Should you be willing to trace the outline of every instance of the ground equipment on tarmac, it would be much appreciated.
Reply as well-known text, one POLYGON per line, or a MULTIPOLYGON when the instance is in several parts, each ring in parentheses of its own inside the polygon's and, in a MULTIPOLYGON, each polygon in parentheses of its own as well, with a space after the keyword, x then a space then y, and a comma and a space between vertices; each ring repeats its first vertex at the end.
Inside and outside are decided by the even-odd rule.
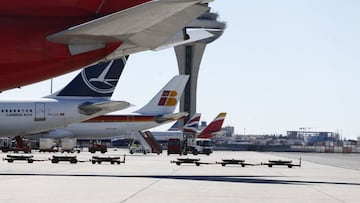
POLYGON ((110 162, 111 164, 115 164, 115 163, 119 164, 121 163, 125 163, 125 159, 126 155, 123 156, 123 161, 122 159, 121 161, 119 156, 113 156, 103 157, 97 156, 93 156, 91 160, 92 164, 97 164, 95 163, 101 164, 103 162, 110 162))
POLYGON ((107 146, 103 144, 98 143, 94 143, 90 145, 88 150, 90 153, 94 153, 98 151, 104 154, 105 153, 107 152, 107 146))
POLYGON ((287 166, 289 168, 293 168, 291 167, 296 166, 301 167, 301 156, 299 159, 299 164, 294 164, 293 165, 292 160, 270 160, 266 163, 261 163, 261 165, 268 165, 266 166, 270 167, 278 165, 287 166))
POLYGON ((3 159, 3 160, 7 160, 9 164, 10 163, 11 163, 15 161, 15 160, 19 160, 26 161, 29 163, 33 163, 34 162, 33 155, 8 155, 4 158, 3 159))
POLYGON ((54 163, 58 163, 62 161, 70 162, 72 164, 76 164, 78 161, 76 156, 67 156, 53 155, 52 159, 51 157, 51 162, 54 163))
POLYGON ((258 165, 260 164, 256 164, 246 163, 245 160, 231 159, 222 159, 222 161, 220 162, 216 162, 216 164, 221 164, 222 166, 231 165, 241 165, 242 167, 249 166, 253 166, 258 165))

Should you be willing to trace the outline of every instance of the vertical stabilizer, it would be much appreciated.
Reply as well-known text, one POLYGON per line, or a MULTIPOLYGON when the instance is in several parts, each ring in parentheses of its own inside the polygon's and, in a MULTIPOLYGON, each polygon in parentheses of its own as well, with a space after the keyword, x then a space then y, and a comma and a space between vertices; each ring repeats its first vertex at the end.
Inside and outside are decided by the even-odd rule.
POLYGON ((125 66, 128 57, 123 57, 118 59, 107 62, 102 62, 88 67, 84 69, 65 87, 61 90, 47 97, 94 97, 98 98, 101 97, 110 98, 114 91, 120 76, 125 66))
POLYGON ((169 114, 174 113, 175 109, 182 94, 189 77, 188 75, 177 75, 172 78, 156 95, 145 106, 134 112, 146 115, 152 115, 169 114))
POLYGON ((215 119, 206 127, 203 129, 197 137, 200 138, 210 138, 212 137, 214 133, 221 131, 222 125, 226 116, 226 113, 224 112, 220 113, 219 113, 215 119))
POLYGON ((182 131, 186 133, 193 133, 195 134, 197 132, 200 120, 201 114, 202 113, 195 113, 184 126, 183 125, 182 131))

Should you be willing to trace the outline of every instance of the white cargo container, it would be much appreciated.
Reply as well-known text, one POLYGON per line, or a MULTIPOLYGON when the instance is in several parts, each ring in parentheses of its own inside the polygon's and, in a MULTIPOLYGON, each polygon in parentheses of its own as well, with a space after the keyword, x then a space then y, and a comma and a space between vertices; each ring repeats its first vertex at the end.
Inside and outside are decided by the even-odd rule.
POLYGON ((40 152, 44 152, 53 151, 54 149, 54 139, 52 138, 40 138, 39 141, 39 150, 40 152))
POLYGON ((73 152, 78 151, 78 152, 80 151, 75 149, 75 148, 77 140, 74 138, 63 138, 65 139, 61 139, 61 152, 73 152))

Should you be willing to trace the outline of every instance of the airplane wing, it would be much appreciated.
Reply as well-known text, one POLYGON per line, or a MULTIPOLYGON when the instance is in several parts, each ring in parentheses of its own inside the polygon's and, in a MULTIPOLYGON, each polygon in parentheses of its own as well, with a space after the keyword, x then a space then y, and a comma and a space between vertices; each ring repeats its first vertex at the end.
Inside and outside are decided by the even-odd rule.
POLYGON ((164 115, 156 117, 156 119, 155 119, 157 123, 171 122, 174 121, 181 119, 188 115, 188 113, 186 112, 178 112, 180 113, 176 113, 164 115))
POLYGON ((154 49, 169 39, 184 27, 209 9, 206 5, 201 5, 198 3, 203 3, 208 1, 196 0, 160 0, 156 1, 152 1, 121 11, 91 21, 48 36, 47 39, 52 42, 68 44, 70 51, 74 55, 97 49, 104 47, 106 43, 118 42, 122 42, 121 47, 134 49, 137 47, 144 47, 150 49, 154 49))
POLYGON ((78 107, 79 112, 82 114, 87 115, 91 115, 99 112, 103 110, 111 111, 115 111, 124 109, 130 107, 131 105, 130 103, 123 101, 109 101, 107 102, 102 102, 96 103, 86 102, 82 104, 78 107))

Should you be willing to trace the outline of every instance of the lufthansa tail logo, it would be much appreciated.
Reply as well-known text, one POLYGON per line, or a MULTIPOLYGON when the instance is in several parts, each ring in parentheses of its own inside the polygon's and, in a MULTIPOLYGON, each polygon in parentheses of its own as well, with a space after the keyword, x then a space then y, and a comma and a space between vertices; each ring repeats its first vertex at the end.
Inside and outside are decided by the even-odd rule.
POLYGON ((102 65, 99 65, 98 71, 101 67, 102 70, 99 75, 99 71, 96 72, 98 73, 94 73, 93 69, 85 70, 81 72, 81 75, 84 82, 90 89, 98 93, 103 94, 112 93, 114 90, 121 74, 120 71, 118 75, 112 75, 110 76, 114 78, 107 78, 114 61, 112 61, 103 69, 102 65))
POLYGON ((176 100, 177 92, 175 91, 166 91, 168 90, 164 91, 163 92, 158 104, 160 106, 175 106, 177 103, 177 98, 176 100))

